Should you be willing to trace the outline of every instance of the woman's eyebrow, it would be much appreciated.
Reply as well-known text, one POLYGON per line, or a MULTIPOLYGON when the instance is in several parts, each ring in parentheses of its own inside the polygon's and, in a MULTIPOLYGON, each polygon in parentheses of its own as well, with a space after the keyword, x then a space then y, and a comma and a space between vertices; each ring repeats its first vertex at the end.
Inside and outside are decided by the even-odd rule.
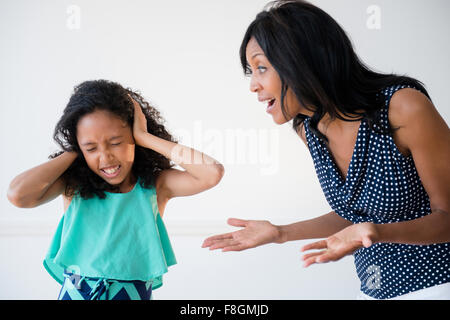
MULTIPOLYGON (((109 139, 109 141, 116 139, 122 138, 124 136, 120 135, 118 136, 114 136, 109 139)), ((80 145, 85 146, 96 144, 95 142, 85 142, 87 143, 83 143, 80 145)))
POLYGON ((252 57, 251 55, 251 59, 253 59, 257 56, 259 55, 263 55, 264 57, 264 54, 260 52, 255 53, 252 57))

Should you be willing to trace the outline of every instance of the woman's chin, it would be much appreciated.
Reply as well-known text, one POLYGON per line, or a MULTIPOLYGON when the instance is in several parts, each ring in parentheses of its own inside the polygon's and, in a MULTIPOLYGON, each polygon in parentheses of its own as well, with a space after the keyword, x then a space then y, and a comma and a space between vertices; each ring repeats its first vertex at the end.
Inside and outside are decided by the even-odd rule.
POLYGON ((290 120, 288 120, 282 115, 280 116, 273 116, 273 120, 275 124, 280 125, 282 125, 288 122, 290 120))

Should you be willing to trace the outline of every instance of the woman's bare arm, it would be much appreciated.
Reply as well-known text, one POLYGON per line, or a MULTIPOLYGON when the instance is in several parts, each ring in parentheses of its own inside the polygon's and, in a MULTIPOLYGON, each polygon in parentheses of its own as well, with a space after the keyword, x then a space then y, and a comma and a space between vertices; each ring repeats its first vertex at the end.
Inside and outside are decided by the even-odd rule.
POLYGON ((245 220, 232 218, 227 221, 230 225, 244 228, 240 230, 207 238, 203 243, 202 247, 208 247, 212 250, 217 249, 221 249, 224 251, 239 251, 260 246, 269 243, 283 243, 288 241, 320 238, 326 237, 339 231, 352 224, 352 223, 340 217, 334 211, 313 219, 302 221, 287 225, 279 226, 271 224, 269 221, 253 220, 245 220))
POLYGON ((353 224, 353 223, 341 217, 333 211, 329 213, 312 219, 311 219, 287 225, 279 226, 280 234, 280 238, 279 243, 290 241, 310 239, 325 238, 353 224))

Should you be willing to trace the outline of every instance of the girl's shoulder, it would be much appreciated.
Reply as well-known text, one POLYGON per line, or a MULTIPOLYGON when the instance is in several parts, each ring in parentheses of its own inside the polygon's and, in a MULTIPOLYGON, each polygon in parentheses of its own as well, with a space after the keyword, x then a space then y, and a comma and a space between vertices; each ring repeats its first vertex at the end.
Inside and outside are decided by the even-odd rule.
POLYGON ((71 202, 72 202, 73 196, 67 196, 63 193, 62 195, 64 207, 64 212, 66 212, 69 207, 71 202))

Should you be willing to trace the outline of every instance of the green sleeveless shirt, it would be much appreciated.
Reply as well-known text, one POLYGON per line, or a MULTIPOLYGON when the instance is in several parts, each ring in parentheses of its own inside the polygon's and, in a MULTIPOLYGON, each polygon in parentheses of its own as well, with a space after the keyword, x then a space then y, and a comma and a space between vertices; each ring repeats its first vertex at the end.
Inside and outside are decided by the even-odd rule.
POLYGON ((153 281, 153 290, 162 285, 162 275, 168 271, 168 266, 175 265, 176 261, 165 226, 158 210, 155 188, 143 188, 138 179, 132 191, 125 193, 113 193, 105 192, 107 198, 103 199, 96 197, 88 199, 83 199, 77 195, 74 196, 67 210, 59 223, 47 254, 44 260, 44 267, 55 280, 63 284, 63 271, 67 269, 81 276, 121 280, 132 280, 153 281))

